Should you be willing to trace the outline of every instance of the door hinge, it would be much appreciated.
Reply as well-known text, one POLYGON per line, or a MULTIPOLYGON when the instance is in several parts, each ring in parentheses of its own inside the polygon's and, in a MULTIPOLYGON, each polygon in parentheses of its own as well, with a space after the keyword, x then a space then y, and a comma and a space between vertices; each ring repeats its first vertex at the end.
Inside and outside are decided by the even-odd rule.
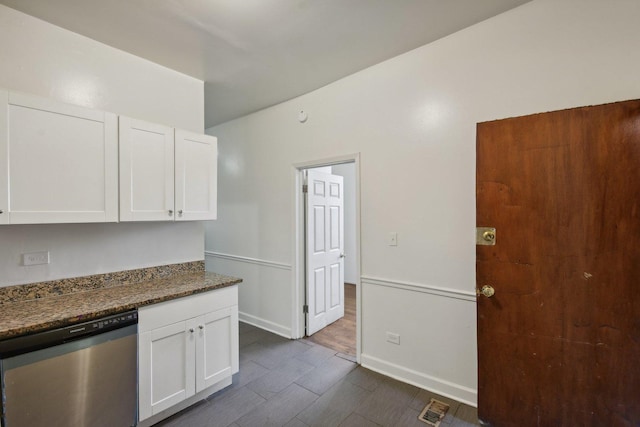
POLYGON ((302 188, 303 193, 308 193, 308 185, 306 184, 304 184, 302 188))
POLYGON ((309 312, 309 306, 305 304, 304 306, 303 304, 303 313, 305 313, 305 314, 309 312))

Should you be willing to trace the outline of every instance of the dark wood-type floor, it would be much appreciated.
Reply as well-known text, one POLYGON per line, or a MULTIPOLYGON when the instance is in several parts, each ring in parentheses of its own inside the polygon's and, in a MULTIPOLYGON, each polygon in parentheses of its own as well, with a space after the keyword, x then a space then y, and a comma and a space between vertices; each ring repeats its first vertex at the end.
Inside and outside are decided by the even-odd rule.
POLYGON ((353 284, 345 283, 344 287, 345 297, 345 313, 344 317, 329 325, 306 339, 337 351, 341 353, 355 357, 356 353, 356 286, 353 284))
POLYGON ((420 412, 432 397, 449 403, 451 407, 441 427, 469 427, 477 425, 477 410, 471 407, 381 375, 338 356, 336 351, 307 340, 289 340, 240 322, 240 371, 230 387, 156 425, 164 427, 236 427, 281 426, 294 427, 317 426, 378 426, 423 427, 428 426, 417 419, 420 412))

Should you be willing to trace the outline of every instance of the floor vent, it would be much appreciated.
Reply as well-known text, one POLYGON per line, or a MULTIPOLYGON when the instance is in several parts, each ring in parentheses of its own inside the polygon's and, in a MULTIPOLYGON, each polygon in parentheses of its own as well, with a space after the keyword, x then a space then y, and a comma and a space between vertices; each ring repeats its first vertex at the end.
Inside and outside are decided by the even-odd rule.
POLYGON ((449 405, 443 402, 439 401, 435 399, 431 399, 430 401, 423 410, 418 417, 419 420, 425 423, 430 426, 438 427, 445 416, 449 408, 449 405))

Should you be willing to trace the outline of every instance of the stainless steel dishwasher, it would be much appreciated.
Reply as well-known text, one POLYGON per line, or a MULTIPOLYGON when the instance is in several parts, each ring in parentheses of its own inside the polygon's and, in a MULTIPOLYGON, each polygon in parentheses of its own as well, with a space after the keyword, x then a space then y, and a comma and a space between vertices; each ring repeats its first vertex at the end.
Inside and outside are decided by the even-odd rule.
POLYGON ((130 427, 136 425, 137 415, 137 311, 131 311, 62 328, 0 341, 0 366, 2 390, 2 427, 130 427))

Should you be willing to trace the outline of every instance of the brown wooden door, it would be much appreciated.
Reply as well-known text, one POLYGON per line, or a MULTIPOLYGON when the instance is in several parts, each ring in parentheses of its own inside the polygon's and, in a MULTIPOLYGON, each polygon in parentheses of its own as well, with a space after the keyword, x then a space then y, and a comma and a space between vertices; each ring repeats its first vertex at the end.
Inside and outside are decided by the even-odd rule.
POLYGON ((495 246, 477 246, 477 286, 490 285, 496 290, 493 297, 478 296, 478 317, 479 419, 494 426, 640 426, 640 100, 546 113, 479 124, 477 130, 477 225, 497 228, 495 246))

